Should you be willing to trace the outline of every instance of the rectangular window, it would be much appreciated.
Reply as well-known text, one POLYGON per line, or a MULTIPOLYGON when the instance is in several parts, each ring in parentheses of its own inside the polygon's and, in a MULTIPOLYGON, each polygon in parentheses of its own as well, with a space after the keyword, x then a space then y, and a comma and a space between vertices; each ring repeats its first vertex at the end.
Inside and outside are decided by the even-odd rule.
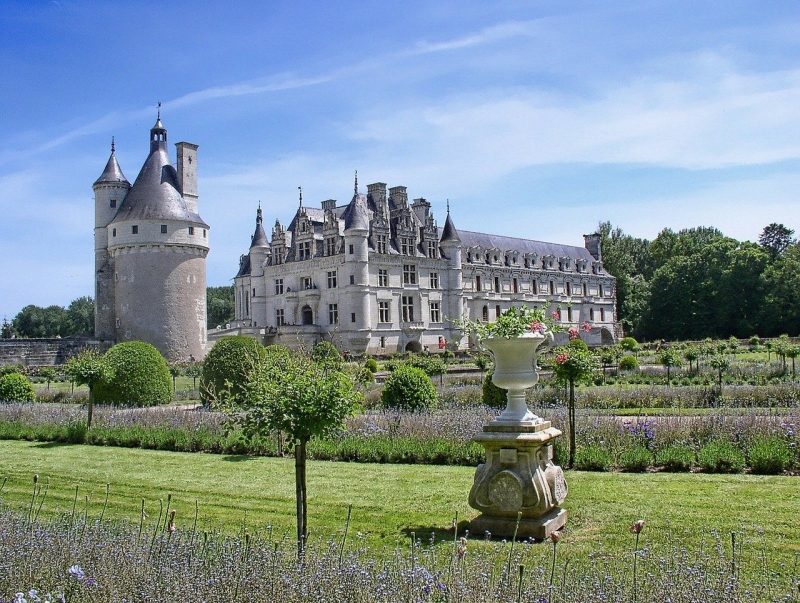
POLYGON ((430 288, 433 289, 438 289, 439 287, 439 276, 437 272, 431 272, 430 275, 430 288))
POLYGON ((583 283, 582 286, 582 295, 585 297, 589 296, 588 295, 588 288, 586 283, 583 283))
POLYGON ((328 288, 337 288, 337 271, 327 271, 327 284, 328 288))
POLYGON ((566 282, 566 294, 567 296, 571 296, 571 284, 570 282, 566 282))
POLYGON ((440 306, 440 302, 430 302, 430 322, 437 323, 441 322, 440 306))
POLYGON ((117 204, 117 203, 116 199, 111 199, 110 202, 110 208, 116 208, 117 204))
POLYGON ((400 239, 401 255, 414 255, 414 248, 413 239, 409 237, 401 237, 400 239))
POLYGON ((303 291, 304 290, 310 290, 314 288, 313 285, 312 278, 310 277, 303 277, 301 282, 303 291))
POLYGON ((206 238, 207 234, 207 233, 206 229, 203 229, 203 238, 206 238))
POLYGON ((572 322, 573 320, 573 310, 571 306, 567 308, 567 320, 568 322, 572 322))
POLYGON ((432 258, 436 258, 438 254, 437 251, 437 245, 436 241, 428 241, 428 257, 432 258))
POLYGON ((256 290, 254 287, 252 290, 252 296, 255 297, 256 295, 256 290))
POLYGON ((495 309, 496 319, 501 317, 502 312, 501 307, 498 305, 496 305, 495 309))
POLYGON ((519 287, 517 278, 514 278, 512 282, 512 289, 515 294, 519 292, 519 287))
POLYGON ((475 285, 476 291, 480 292, 482 289, 481 279, 480 275, 476 275, 475 280, 475 285))
POLYGON ((404 322, 414 322, 414 311, 413 296, 401 296, 401 308, 402 318, 404 322))
POLYGON ((379 322, 384 323, 388 323, 391 321, 390 310, 390 301, 378 301, 379 318, 379 322))
POLYGON ((403 281, 404 285, 413 285, 417 283, 416 270, 416 265, 403 265, 403 281))
POLYGON ((378 253, 385 254, 387 253, 387 235, 376 235, 376 249, 378 253))
POLYGON ((594 309, 592 308, 590 308, 589 313, 589 319, 590 321, 594 321, 595 318, 594 313, 594 309))
POLYGON ((117 232, 116 228, 113 228, 112 231, 112 236, 115 237, 117 236, 117 232))
POLYGON ((605 312, 604 308, 601 308, 600 311, 600 320, 601 322, 605 322, 605 312))
POLYGON ((167 234, 167 225, 161 225, 161 234, 167 234))
POLYGON ((276 279, 275 282, 275 293, 276 295, 280 295, 284 293, 284 283, 282 278, 280 279, 276 279))
POLYGON ((189 228, 188 226, 188 231, 189 235, 194 235, 194 227, 190 226, 189 228))
POLYGON ((386 337, 382 336, 380 338, 380 346, 381 348, 385 348, 385 338, 386 337))
POLYGON ((599 283, 598 287, 599 291, 598 295, 599 297, 603 297, 604 295, 603 289, 603 285, 599 283))
POLYGON ((311 259, 312 255, 311 254, 311 241, 301 242, 298 246, 298 259, 303 260, 311 259))
POLYGON ((138 225, 132 225, 131 230, 132 234, 138 234, 138 225))
POLYGON ((494 277, 494 286, 495 292, 500 293, 501 293, 501 288, 500 281, 499 277, 494 277))
POLYGON ((336 238, 330 237, 326 239, 326 255, 329 256, 336 254, 336 238))
POLYGON ((549 291, 550 295, 554 295, 555 293, 555 285, 553 280, 549 281, 549 291))
POLYGON ((276 325, 279 326, 284 326, 285 324, 285 320, 284 309, 280 308, 281 309, 276 309, 276 325))
POLYGON ((329 324, 338 324, 338 304, 328 304, 329 314, 329 324))
POLYGON ((378 286, 383 287, 389 287, 388 269, 378 269, 378 286))
POLYGON ((351 313, 351 323, 355 323, 356 321, 356 315, 355 313, 351 313))
POLYGON ((355 283, 355 276, 351 274, 349 277, 349 283, 350 285, 354 285, 355 283))
POLYGON ((354 247, 351 243, 348 247, 348 253, 352 255, 354 252, 354 247))

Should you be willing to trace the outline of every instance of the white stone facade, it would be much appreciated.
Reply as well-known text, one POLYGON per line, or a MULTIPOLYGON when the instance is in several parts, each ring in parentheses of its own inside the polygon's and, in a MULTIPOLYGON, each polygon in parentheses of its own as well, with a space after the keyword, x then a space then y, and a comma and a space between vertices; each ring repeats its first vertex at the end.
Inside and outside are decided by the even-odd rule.
POLYGON ((490 322, 512 305, 549 305, 566 327, 591 323, 592 332, 581 334, 591 345, 613 341, 617 333, 615 310, 615 279, 603 269, 598 235, 587 235, 585 248, 456 230, 448 210, 444 227, 438 228, 425 198, 409 203, 405 187, 386 188, 384 183, 369 184, 367 196, 360 193, 356 192, 349 204, 337 208, 335 200, 324 201, 319 209, 300 206, 287 229, 276 221, 269 241, 263 229, 260 207, 250 250, 240 258, 240 268, 235 280, 235 321, 209 333, 212 339, 235 333, 252 335, 268 343, 311 345, 326 338, 350 353, 388 354, 400 351, 466 349, 471 344, 451 322, 462 316, 490 322))

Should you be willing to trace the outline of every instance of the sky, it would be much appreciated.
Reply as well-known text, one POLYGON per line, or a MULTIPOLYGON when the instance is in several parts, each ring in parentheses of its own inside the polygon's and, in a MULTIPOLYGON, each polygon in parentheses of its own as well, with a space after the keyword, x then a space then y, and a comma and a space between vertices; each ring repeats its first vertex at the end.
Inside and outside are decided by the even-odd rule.
POLYGON ((800 6, 796 1, 513 1, 262 1, 212 2, 162 1, 4 0, 0 6, 0 133, 0 318, 13 318, 26 304, 67 306, 74 298, 93 294, 93 183, 107 163, 112 135, 123 172, 132 183, 147 156, 158 101, 170 141, 198 143, 199 213, 211 225, 208 285, 229 285, 249 244, 259 201, 268 227, 276 218, 287 224, 298 205, 297 186, 302 186, 307 207, 332 197, 345 204, 352 195, 355 169, 363 191, 371 181, 408 186, 409 198, 426 197, 442 226, 448 198, 456 228, 576 245, 607 219, 631 235, 653 239, 661 229, 713 226, 738 239, 756 240, 763 226, 776 221, 800 232, 800 6))

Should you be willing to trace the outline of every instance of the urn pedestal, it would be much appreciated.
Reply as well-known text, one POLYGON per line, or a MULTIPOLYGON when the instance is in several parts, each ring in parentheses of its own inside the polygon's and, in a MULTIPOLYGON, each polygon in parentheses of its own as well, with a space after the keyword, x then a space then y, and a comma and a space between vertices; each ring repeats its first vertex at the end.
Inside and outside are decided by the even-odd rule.
POLYGON ((503 413, 485 426, 475 440, 486 448, 486 462, 477 468, 469 499, 469 505, 482 513, 469 523, 471 534, 479 535, 487 531, 493 535, 509 538, 516 532, 517 537, 543 539, 566 524, 567 511, 560 507, 567 494, 567 486, 562 469, 552 462, 552 443, 562 432, 529 410, 525 400, 525 390, 537 383, 536 359, 542 345, 552 343, 552 336, 533 333, 514 339, 499 338, 486 340, 483 345, 493 354, 495 362, 494 384, 509 391, 507 406, 503 413))

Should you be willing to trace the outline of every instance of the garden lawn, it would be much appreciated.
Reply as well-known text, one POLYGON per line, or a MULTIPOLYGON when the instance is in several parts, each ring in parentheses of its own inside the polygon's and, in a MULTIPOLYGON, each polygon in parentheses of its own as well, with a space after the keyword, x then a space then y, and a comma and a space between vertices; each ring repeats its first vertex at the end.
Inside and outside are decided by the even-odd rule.
MULTIPOLYGON (((71 512, 77 485, 77 515, 87 508, 90 517, 100 515, 108 483, 110 495, 106 516, 138 522, 143 498, 149 525, 159 517, 159 503, 170 495, 178 529, 190 529, 198 501, 200 528, 221 528, 232 533, 245 525, 251 530, 261 530, 271 524, 278 533, 294 534, 294 459, 257 458, 0 440, 0 486, 8 478, 0 495, 5 504, 26 513, 31 502, 34 473, 43 487, 50 481, 41 515, 71 512)), ((566 472, 570 491, 566 504, 570 516, 565 541, 571 554, 601 553, 628 555, 634 542, 627 528, 640 517, 648 522, 641 542, 667 544, 672 540, 692 548, 715 548, 713 532, 718 532, 722 546, 728 551, 732 530, 745 547, 741 557, 746 573, 759 569, 763 551, 771 568, 778 570, 781 561, 793 566, 800 552, 800 477, 684 474, 641 474, 566 472)), ((426 541, 434 530, 438 539, 453 539, 446 531, 457 512, 462 532, 467 526, 462 522, 478 515, 466 503, 475 469, 462 467, 364 464, 308 461, 310 537, 325 537, 343 532, 348 504, 353 505, 350 535, 376 547, 394 549, 397 543, 407 544, 411 531, 426 541)))

